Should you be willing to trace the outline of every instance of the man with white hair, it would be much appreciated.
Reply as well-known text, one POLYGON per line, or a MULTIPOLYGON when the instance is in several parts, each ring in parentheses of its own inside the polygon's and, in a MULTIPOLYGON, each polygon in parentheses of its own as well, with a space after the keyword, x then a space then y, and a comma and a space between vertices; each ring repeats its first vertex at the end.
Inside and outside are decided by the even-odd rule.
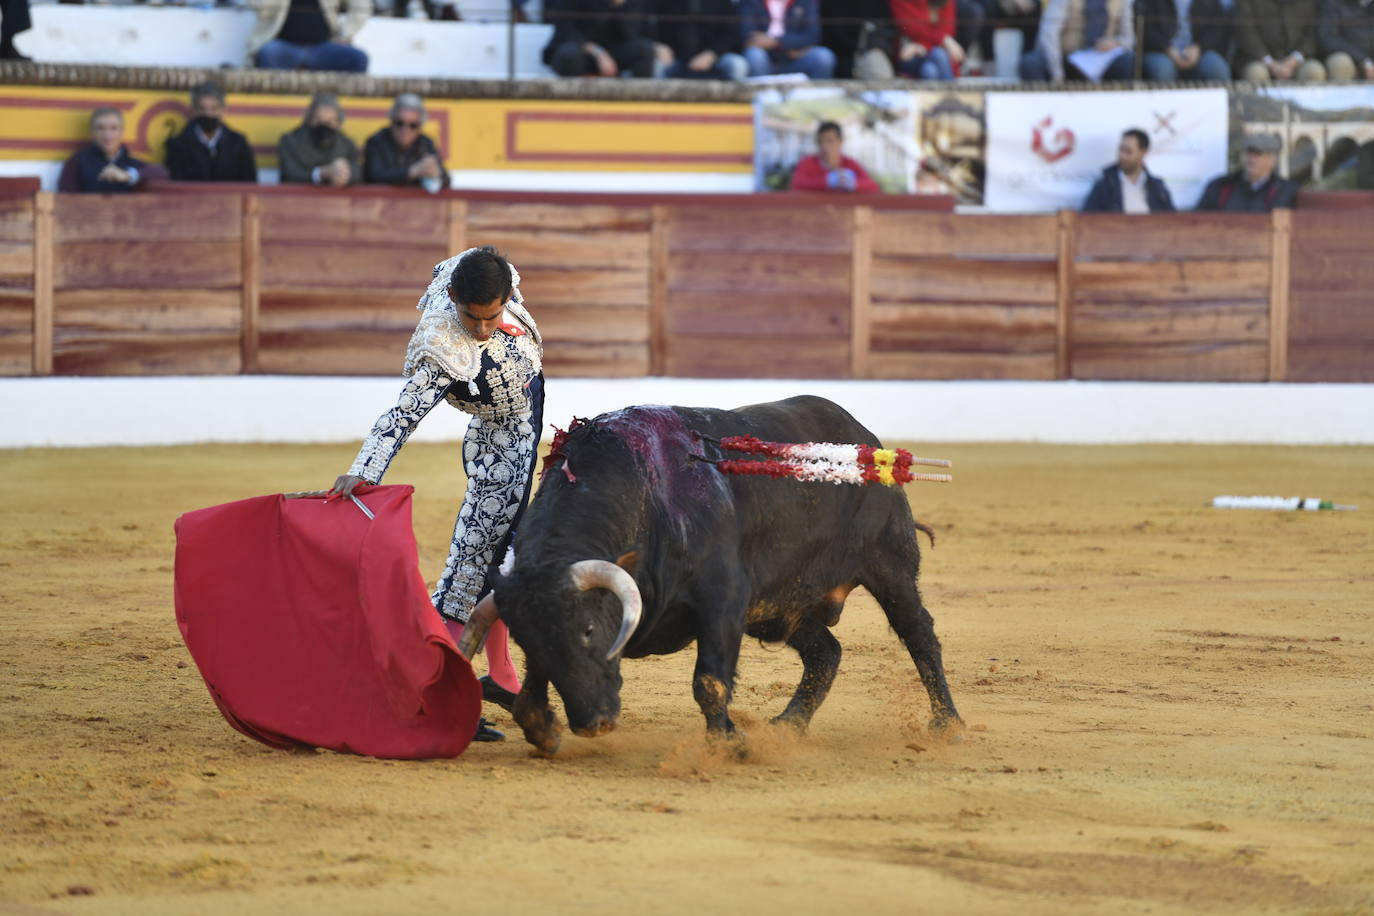
POLYGON ((406 92, 396 97, 389 111, 390 124, 370 136, 364 147, 364 183, 400 185, 419 185, 432 192, 448 186, 448 176, 434 141, 421 132, 427 119, 423 100, 416 93, 406 92))

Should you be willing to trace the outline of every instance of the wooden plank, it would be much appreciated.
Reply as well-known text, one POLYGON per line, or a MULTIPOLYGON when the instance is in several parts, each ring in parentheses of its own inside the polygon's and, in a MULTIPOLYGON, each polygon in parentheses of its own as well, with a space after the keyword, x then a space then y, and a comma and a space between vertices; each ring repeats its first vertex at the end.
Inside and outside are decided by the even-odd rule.
POLYGON ((977 379, 984 380, 1007 379, 1050 380, 1054 378, 1055 362, 1053 353, 998 354, 930 351, 908 352, 876 352, 869 358, 872 377, 880 379, 977 379))
POLYGON ((136 195, 60 194, 55 203, 55 240, 59 244, 124 240, 143 243, 237 241, 240 234, 240 195, 235 193, 205 193, 168 198, 160 195, 136 195))
POLYGON ((1267 302, 1269 295, 1270 273, 1269 260, 1219 260, 1140 262, 1075 262, 1074 297, 1076 302, 1174 302, 1253 299, 1267 302))
POLYGON ((871 273, 871 295, 874 302, 933 301, 965 301, 975 303, 1002 302, 1016 304, 1055 304, 1057 297, 1057 268, 1054 261, 986 261, 973 263, 952 258, 906 259, 875 257, 871 273))
POLYGON ((362 289, 349 290, 287 289, 268 288, 261 291, 259 314, 260 332, 281 333, 291 331, 368 330, 410 334, 421 316, 416 309, 417 297, 413 291, 362 289))
POLYGON ((850 295, 849 280, 850 259, 848 254, 812 254, 798 258, 782 255, 770 258, 747 252, 721 252, 669 251, 668 288, 670 294, 687 291, 728 293, 741 299, 756 293, 790 294, 800 296, 838 296, 847 300, 850 295))
POLYGON ((25 241, 0 241, 0 278, 30 278, 27 285, 31 284, 31 278, 33 271, 34 248, 32 239, 25 241))
POLYGON ((848 332, 850 347, 849 377, 868 378, 868 358, 871 346, 870 322, 872 307, 870 282, 872 262, 872 239, 873 211, 871 207, 854 207, 852 212, 850 278, 851 295, 848 332))
POLYGON ((651 209, 650 280, 649 316, 650 326, 650 337, 648 374, 658 376, 665 375, 667 346, 668 274, 668 225, 670 218, 667 206, 657 205, 651 209))
POLYGON ((742 378, 844 378, 849 372, 849 344, 846 338, 818 339, 777 339, 767 346, 756 340, 736 340, 718 335, 702 336, 677 335, 671 338, 667 356, 666 373, 671 376, 682 377, 742 378))
POLYGON ((1129 342, 1098 344, 1076 344, 1073 353, 1074 378, 1088 380, 1209 381, 1264 381, 1268 371, 1268 350, 1264 341, 1223 342, 1219 340, 1156 345, 1142 345, 1129 342))
POLYGON ((59 330, 55 337, 54 371, 64 375, 169 375, 234 374, 240 371, 240 344, 238 331, 153 335, 138 332, 87 334, 59 330))
POLYGON ((1056 227, 1057 238, 1056 277, 1056 315, 1055 378, 1062 380, 1072 378, 1071 349, 1070 343, 1073 333, 1073 312, 1075 269, 1073 252, 1077 243, 1078 229, 1077 216, 1075 212, 1065 209, 1058 212, 1056 227))
POLYGON ((804 297, 764 293, 735 297, 722 293, 689 291, 668 293, 664 319, 665 330, 670 335, 699 335, 710 331, 733 336, 759 338, 787 338, 846 337, 850 336, 852 304, 849 296, 820 296, 804 297))
POLYGON ((1121 344, 1142 345, 1245 341, 1267 344, 1269 333, 1269 305, 1261 300, 1188 303, 1084 303, 1075 307, 1073 344, 1121 344))
POLYGON ((1056 256, 1056 217, 1052 215, 963 215, 914 211, 877 210, 873 218, 873 253, 880 257, 935 257, 1012 260, 1031 259, 1050 259, 1056 256))
POLYGON ((1295 264, 1300 264, 1306 255, 1345 252, 1368 256, 1369 241, 1374 235, 1374 210, 1324 210, 1292 210, 1292 242, 1295 264))
POLYGON ((544 270, 642 270, 647 274, 650 255, 650 234, 646 232, 532 230, 512 231, 492 229, 484 231, 480 237, 482 244, 493 245, 515 265, 523 277, 544 270))
POLYGON ((0 376, 27 376, 33 373, 33 291, 11 290, 0 290, 0 376))
POLYGON ((111 289, 107 290, 58 290, 54 297, 54 323, 57 334, 79 334, 88 336, 144 333, 153 336, 170 333, 191 332, 212 332, 239 333, 241 318, 240 293, 236 290, 111 289))
POLYGON ((669 250, 674 253, 690 251, 775 253, 788 260, 800 255, 849 253, 851 208, 826 205, 804 208, 767 208, 753 209, 726 205, 668 206, 669 250))
POLYGON ((1079 215, 1080 226, 1074 256, 1081 260, 1132 261, 1186 260, 1267 259, 1270 252, 1270 226, 1266 215, 1204 212, 1152 213, 1146 221, 1135 215, 1115 213, 1088 213, 1079 215))
POLYGON ((239 292, 241 369, 245 374, 257 372, 257 357, 260 344, 259 334, 261 302, 261 209, 259 195, 248 194, 243 196, 241 210, 241 284, 239 292))
POLYGON ((40 192, 35 197, 34 282, 32 341, 33 346, 32 373, 37 376, 51 375, 53 371, 53 320, 55 273, 54 244, 54 192, 40 192))
POLYGON ((522 274, 522 289, 527 303, 537 321, 540 309, 547 305, 573 305, 595 303, 605 306, 638 307, 647 308, 650 300, 650 278, 648 269, 607 271, 595 270, 539 270, 527 271, 517 260, 516 265, 522 274))
POLYGON ((375 375, 396 377, 399 391, 401 369, 409 332, 316 330, 306 331, 270 331, 265 327, 260 334, 259 366, 260 372, 299 375, 375 375))
POLYGON ((1291 266, 1291 291, 1292 295, 1374 289, 1374 259, 1370 253, 1371 249, 1367 248, 1362 252, 1339 252, 1305 253, 1293 251, 1291 266))
POLYGON ((469 205, 466 200, 458 199, 449 199, 447 209, 447 257, 452 257, 466 250, 469 246, 467 242, 468 236, 468 221, 469 205))
MULTIPOLYGON (((648 344, 605 342, 601 343, 567 343, 545 348, 544 370, 550 378, 603 377, 623 378, 630 377, 642 377, 649 374, 650 357, 648 344)), ((558 422, 569 418, 563 417, 558 422)))
MULTIPOLYGON (((431 278, 434 265, 448 257, 439 245, 428 246, 337 242, 302 241, 271 243, 264 236, 261 248, 261 283, 264 288, 286 287, 332 289, 357 287, 411 289, 417 302, 431 278)), ((447 244, 446 236, 439 244, 447 244)))
POLYGON ((1292 220, 1292 210, 1281 209, 1272 212, 1270 297, 1269 304, 1268 343, 1269 356, 1268 381, 1285 381, 1287 373, 1287 358, 1289 335, 1290 276, 1292 220))
POLYGON ((1371 359, 1374 359, 1374 310, 1371 306, 1371 293, 1365 290, 1352 290, 1339 293, 1308 293, 1294 296, 1291 303, 1288 330, 1289 341, 1365 341, 1371 348, 1371 359))
POLYGON ((161 242, 134 241, 68 242, 55 245, 54 285, 59 289, 141 288, 147 286, 190 289, 239 288, 241 280, 242 243, 236 238, 231 241, 161 242))
POLYGON ((474 238, 483 237, 488 230, 580 231, 591 229, 648 233, 652 218, 649 206, 576 205, 486 202, 474 201, 469 204, 467 224, 474 238))
POLYGON ((279 243, 313 242, 320 243, 365 243, 426 248, 442 248, 449 243, 448 201, 426 195, 411 197, 372 197, 322 193, 317 196, 279 195, 260 195, 262 241, 270 248, 279 243))
POLYGON ((650 315, 648 309, 607 307, 591 304, 580 306, 542 306, 535 317, 544 340, 546 352, 569 343, 591 343, 601 341, 612 343, 639 343, 647 346, 650 340, 650 315))
POLYGON ((33 243, 35 221, 34 198, 32 195, 19 197, 0 197, 0 241, 33 243))
POLYGON ((930 350, 991 353, 1056 352, 1056 308, 1045 305, 1016 306, 1003 304, 911 303, 899 305, 874 305, 871 316, 872 346, 875 351, 930 350))
POLYGON ((1291 342, 1288 355, 1288 382, 1374 383, 1374 360, 1371 356, 1371 346, 1369 341, 1345 341, 1336 340, 1316 342, 1291 342))

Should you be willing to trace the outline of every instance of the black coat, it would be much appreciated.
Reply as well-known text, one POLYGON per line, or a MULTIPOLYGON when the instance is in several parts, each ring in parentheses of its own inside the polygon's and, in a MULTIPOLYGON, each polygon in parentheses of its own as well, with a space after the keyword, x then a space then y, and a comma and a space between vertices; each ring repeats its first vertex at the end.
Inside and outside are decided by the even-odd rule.
POLYGON ((728 53, 739 53, 741 48, 737 6, 730 0, 659 0, 657 7, 657 39, 672 48, 676 59, 685 63, 700 52, 710 50, 718 56, 728 53))
MULTIPOLYGON (((1120 168, 1114 164, 1104 168, 1102 176, 1094 184, 1082 208, 1082 212, 1124 212, 1120 168)), ((1146 199, 1151 213, 1176 211, 1171 196, 1163 180, 1145 170, 1146 178, 1146 199)))
POLYGON ((257 169, 254 154, 245 136, 221 124, 218 139, 213 149, 201 141, 194 123, 190 123, 179 133, 166 142, 166 167, 174 181, 257 182, 257 169))
POLYGON ((1297 182, 1279 178, 1276 172, 1258 189, 1252 188, 1242 172, 1238 171, 1213 180, 1206 188, 1198 205, 1197 210, 1240 212, 1266 212, 1279 208, 1290 208, 1295 205, 1298 188, 1297 182))
POLYGON ((126 193, 134 190, 146 182, 150 172, 149 165, 129 155, 126 148, 121 147, 115 160, 108 159, 102 150, 93 142, 85 146, 67 160, 59 176, 58 190, 66 192, 126 193), (118 183, 99 180, 98 176, 105 167, 111 163, 125 170, 134 169, 140 177, 136 184, 118 183))
POLYGON ((647 22, 646 0, 627 0, 618 6, 610 0, 550 0, 545 5, 544 20, 555 25, 553 36, 543 50, 542 59, 545 64, 552 65, 555 49, 567 42, 592 42, 609 51, 622 44, 645 37, 647 22))
POLYGON ((1374 4, 1362 6, 1358 0, 1323 0, 1318 17, 1318 42, 1324 55, 1342 52, 1349 54, 1358 68, 1366 59, 1374 59, 1374 4))
POLYGON ((420 183, 408 177, 408 170, 424 156, 431 155, 440 162, 441 178, 444 188, 449 187, 449 176, 442 164, 442 160, 432 139, 422 134, 409 149, 401 149, 395 140, 390 128, 382 128, 367 139, 364 149, 364 175, 362 180, 366 183, 402 185, 420 183))
POLYGON ((1234 20, 1236 24, 1239 55, 1242 63, 1262 60, 1267 54, 1281 60, 1296 50, 1306 58, 1314 58, 1317 53, 1316 32, 1317 0, 1236 0, 1234 20))
MULTIPOLYGON (((1193 40, 1203 51, 1212 50, 1226 56, 1230 39, 1231 13, 1217 0, 1193 0, 1190 6, 1189 19, 1193 40)), ((1137 14, 1145 17, 1142 37, 1143 51, 1164 53, 1170 47, 1179 27, 1177 8, 1174 0, 1138 0, 1135 7, 1137 14)))

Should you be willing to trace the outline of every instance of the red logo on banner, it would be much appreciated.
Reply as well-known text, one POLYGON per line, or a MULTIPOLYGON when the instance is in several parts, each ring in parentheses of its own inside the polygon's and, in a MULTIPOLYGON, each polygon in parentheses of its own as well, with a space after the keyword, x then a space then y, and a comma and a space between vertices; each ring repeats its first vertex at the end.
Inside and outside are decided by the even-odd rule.
POLYGON ((1052 135, 1052 146, 1045 141, 1053 122, 1052 116, 1048 116, 1033 128, 1031 151, 1049 163, 1053 163, 1071 154, 1075 147, 1075 135, 1068 127, 1060 128, 1052 135))

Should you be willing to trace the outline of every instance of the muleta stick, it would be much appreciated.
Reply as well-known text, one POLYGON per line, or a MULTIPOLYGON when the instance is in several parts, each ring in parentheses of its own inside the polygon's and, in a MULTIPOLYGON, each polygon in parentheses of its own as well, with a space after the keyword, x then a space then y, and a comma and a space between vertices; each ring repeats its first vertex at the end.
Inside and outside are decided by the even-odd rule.
POLYGON ((715 462, 718 469, 725 473, 748 476, 766 476, 804 481, 862 485, 872 483, 894 486, 916 481, 952 483, 952 475, 912 472, 912 466, 952 467, 950 460, 918 457, 903 449, 886 449, 863 445, 827 443, 783 443, 762 441, 751 435, 721 438, 719 445, 723 450, 762 457, 764 461, 728 459, 715 462))

